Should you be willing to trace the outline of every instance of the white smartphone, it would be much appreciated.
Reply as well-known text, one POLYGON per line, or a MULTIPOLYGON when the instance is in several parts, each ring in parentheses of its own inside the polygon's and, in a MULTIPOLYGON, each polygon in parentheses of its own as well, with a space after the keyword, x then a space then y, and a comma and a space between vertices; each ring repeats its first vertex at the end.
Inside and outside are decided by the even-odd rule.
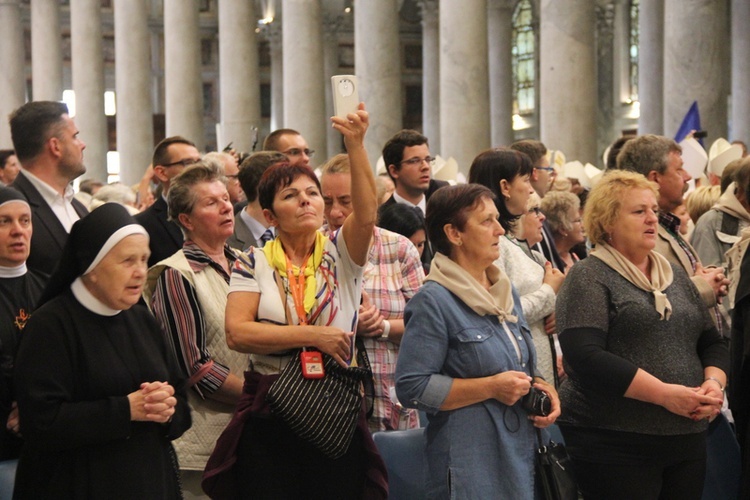
POLYGON ((350 113, 356 113, 359 103, 359 97, 357 76, 352 75, 336 75, 331 77, 334 106, 334 115, 344 118, 350 113))

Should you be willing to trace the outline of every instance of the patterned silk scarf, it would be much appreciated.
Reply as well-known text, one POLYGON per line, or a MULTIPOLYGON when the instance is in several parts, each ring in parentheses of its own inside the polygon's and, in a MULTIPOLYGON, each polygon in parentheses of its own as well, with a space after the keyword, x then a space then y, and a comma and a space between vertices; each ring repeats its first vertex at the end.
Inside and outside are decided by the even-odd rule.
MULTIPOLYGON (((316 300, 317 284, 315 274, 322 261, 325 245, 327 238, 320 231, 316 231, 314 247, 311 257, 307 262, 307 265, 303 271, 305 278, 305 284, 304 305, 305 311, 309 314, 316 300)), ((287 271, 287 266, 286 255, 281 241, 278 237, 268 242, 263 248, 263 251, 269 264, 282 276, 286 275, 287 271)), ((293 273, 298 276, 302 270, 297 266, 292 266, 293 273)))

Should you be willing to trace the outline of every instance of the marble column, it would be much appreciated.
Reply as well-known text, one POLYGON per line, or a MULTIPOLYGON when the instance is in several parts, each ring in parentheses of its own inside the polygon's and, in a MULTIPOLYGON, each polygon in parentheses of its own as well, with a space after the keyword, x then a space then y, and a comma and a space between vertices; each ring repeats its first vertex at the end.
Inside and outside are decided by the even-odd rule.
POLYGON ((746 0, 733 0, 731 6, 732 22, 731 35, 732 43, 731 66, 732 82, 731 86, 732 96, 732 128, 730 136, 730 140, 742 140, 746 142, 750 141, 750 33, 747 28, 750 24, 750 3, 746 0))
MULTIPOLYGON (((164 43, 162 33, 153 32, 150 38, 151 70, 152 79, 151 80, 151 93, 153 97, 152 105, 154 113, 165 115, 165 103, 166 99, 165 94, 165 70, 162 63, 164 50, 164 43)), ((159 140, 159 138, 154 139, 159 140)))
POLYGON ((59 0, 33 0, 30 7, 31 11, 31 44, 32 84, 32 96, 34 100, 51 100, 58 101, 62 99, 63 85, 63 77, 62 44, 59 0))
POLYGON ((615 69, 617 62, 614 56, 614 36, 615 6, 611 3, 595 7, 597 31, 596 41, 597 60, 597 127, 596 162, 591 162, 595 165, 603 167, 602 154, 607 147, 620 135, 615 128, 615 69))
POLYGON ((204 136, 202 81, 200 61, 200 43, 197 0, 164 0, 165 80, 166 136, 180 135, 194 142, 200 151, 205 147, 204 136))
POLYGON ((638 123, 638 134, 664 134, 664 41, 665 23, 664 0, 640 0, 639 7, 639 57, 638 94, 640 109, 640 115, 638 123))
POLYGON ((284 92, 283 89, 283 55, 282 44, 281 25, 278 20, 264 27, 264 32, 267 38, 269 45, 271 69, 271 112, 270 131, 283 127, 284 92))
POLYGON ((24 104, 25 98, 25 82, 23 26, 21 22, 20 5, 19 0, 0 0, 0 41, 0 82, 0 141, 0 148, 12 148, 11 134, 7 118, 12 111, 24 104))
MULTIPOLYGON (((339 29, 341 25, 341 19, 338 17, 334 18, 326 18, 324 21, 324 43, 323 47, 324 61, 324 81, 328 82, 331 76, 339 74, 338 70, 339 64, 339 55, 338 51, 339 47, 339 29)), ((343 147, 341 134, 331 127, 327 127, 326 142, 327 143, 326 156, 328 158, 340 153, 345 152, 343 147)), ((333 116, 334 112, 333 99, 333 94, 329 86, 326 90, 325 95, 325 113, 327 117, 333 116)))
POLYGON ((420 0, 419 4, 421 9, 422 17, 422 60, 423 64, 422 71, 423 84, 422 107, 423 134, 429 139, 430 148, 432 155, 439 154, 441 150, 440 131, 440 45, 438 0, 420 0))
POLYGON ((326 142, 326 128, 331 125, 325 114, 325 93, 331 85, 325 86, 323 71, 322 9, 320 0, 282 0, 282 21, 283 63, 284 127, 295 129, 306 139, 310 148, 316 151, 317 155, 312 161, 312 165, 317 166, 325 162, 326 142))
POLYGON ((370 125, 364 143, 373 166, 382 153, 382 149, 387 140, 402 128, 403 124, 402 116, 401 51, 399 32, 399 0, 380 0, 376 2, 357 2, 354 9, 355 67, 360 86, 360 99, 366 103, 370 116, 370 125))
POLYGON ((231 142, 238 151, 251 152, 254 140, 253 127, 259 128, 261 124, 259 67, 256 33, 253 28, 256 24, 254 3, 246 0, 221 0, 218 5, 219 15, 220 108, 221 114, 222 143, 216 145, 220 149, 231 142))
POLYGON ((729 88, 729 40, 727 27, 729 23, 726 0, 665 0, 665 19, 669 20, 664 26, 664 135, 674 136, 692 102, 697 100, 701 116, 701 127, 708 132, 707 146, 719 137, 727 137, 727 100, 729 88))
MULTIPOLYGON (((631 98, 629 41, 630 37, 630 0, 614 0, 612 4, 614 8, 614 17, 612 20, 612 42, 611 46, 612 54, 612 78, 614 86, 613 103, 616 106, 626 102, 631 98)), ((597 14, 597 21, 601 20, 599 13, 605 7, 601 7, 597 14)))
POLYGON ((93 178, 104 182, 108 180, 107 164, 106 157, 108 149, 107 121, 104 112, 104 74, 102 44, 101 0, 70 0, 71 34, 72 81, 76 107, 75 122, 82 139, 87 145, 84 155, 84 160, 87 171, 81 178, 93 178))
POLYGON ((440 5, 440 105, 441 155, 445 158, 454 157, 461 172, 467 174, 473 158, 481 151, 490 146, 489 79, 487 64, 488 56, 487 0, 441 0, 440 5))
POLYGON ((139 181, 151 160, 154 143, 151 83, 150 31, 148 25, 148 0, 114 0, 116 97, 118 104, 116 117, 117 127, 117 149, 120 161, 120 181, 131 186, 139 181))
POLYGON ((514 140, 514 136, 512 124, 513 106, 512 51, 512 18, 514 1, 500 0, 488 0, 488 46, 489 68, 491 143, 493 147, 510 145, 514 140))
POLYGON ((595 29, 596 25, 594 0, 541 0, 540 31, 540 123, 541 139, 549 149, 562 150, 568 159, 597 164, 597 97, 595 29))

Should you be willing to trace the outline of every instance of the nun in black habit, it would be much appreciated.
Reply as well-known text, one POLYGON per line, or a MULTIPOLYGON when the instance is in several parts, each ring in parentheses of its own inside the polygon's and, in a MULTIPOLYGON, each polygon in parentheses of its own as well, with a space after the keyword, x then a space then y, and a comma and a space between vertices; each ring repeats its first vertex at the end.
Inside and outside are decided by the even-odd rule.
POLYGON ((0 187, 0 461, 19 458, 22 441, 18 433, 18 420, 12 381, 14 362, 23 330, 41 295, 49 277, 39 271, 27 269, 26 262, 29 255, 32 232, 32 217, 30 205, 22 193, 10 187, 0 187))
POLYGON ((191 422, 182 377, 156 322, 145 307, 137 304, 146 276, 149 252, 147 232, 119 204, 107 203, 74 224, 60 263, 40 301, 40 305, 26 326, 17 358, 14 381, 20 416, 21 432, 25 440, 17 472, 14 497, 19 498, 119 498, 164 499, 180 498, 176 459, 170 442, 189 428, 191 422))

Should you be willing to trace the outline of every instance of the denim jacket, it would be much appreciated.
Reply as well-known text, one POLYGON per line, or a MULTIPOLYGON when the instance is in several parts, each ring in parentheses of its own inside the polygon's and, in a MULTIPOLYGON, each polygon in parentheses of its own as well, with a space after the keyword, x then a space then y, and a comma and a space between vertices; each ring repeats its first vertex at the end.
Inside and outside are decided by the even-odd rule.
POLYGON ((518 318, 518 323, 506 323, 520 347, 521 361, 502 325, 495 316, 480 316, 444 287, 429 280, 409 302, 405 310, 406 329, 400 348, 396 372, 396 391, 401 404, 428 412, 429 423, 426 430, 427 442, 426 451, 429 469, 428 498, 501 498, 534 499, 534 459, 535 437, 534 427, 519 402, 510 407, 494 399, 447 411, 440 410, 455 378, 473 378, 489 376, 508 370, 521 371, 531 375, 535 353, 529 329, 523 315, 518 294, 513 289, 514 313, 518 318))

